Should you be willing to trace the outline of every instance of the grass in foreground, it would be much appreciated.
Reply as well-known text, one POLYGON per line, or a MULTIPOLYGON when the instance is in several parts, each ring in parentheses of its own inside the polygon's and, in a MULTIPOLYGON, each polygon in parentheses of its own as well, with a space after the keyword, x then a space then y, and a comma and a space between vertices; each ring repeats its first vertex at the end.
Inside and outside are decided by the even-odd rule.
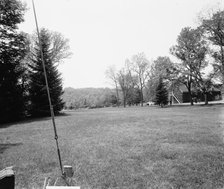
MULTIPOLYGON (((147 188, 159 189, 202 188, 222 188, 224 185, 224 147, 223 140, 224 106, 212 106, 208 107, 196 106, 194 107, 183 107, 161 108, 152 107, 136 108, 110 108, 91 110, 82 110, 71 112, 66 116, 57 117, 56 120, 63 163, 72 165, 74 169, 74 176, 76 183, 84 188, 98 188, 102 189, 111 188, 123 189, 130 188, 136 189, 147 188)), ((43 186, 44 178, 48 176, 55 178, 60 175, 52 125, 50 119, 14 124, 7 128, 0 129, 0 169, 12 165, 15 167, 16 175, 16 184, 17 188, 40 188, 43 186)))

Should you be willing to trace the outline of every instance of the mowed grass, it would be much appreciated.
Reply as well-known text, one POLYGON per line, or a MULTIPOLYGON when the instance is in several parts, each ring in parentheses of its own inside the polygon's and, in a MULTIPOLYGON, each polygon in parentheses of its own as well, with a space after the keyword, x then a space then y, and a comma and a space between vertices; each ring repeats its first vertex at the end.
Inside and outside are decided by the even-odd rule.
MULTIPOLYGON (((72 112, 67 112, 67 115, 56 117, 56 121, 63 164, 68 164, 73 166, 74 170, 74 182, 83 189, 87 188, 112 189, 141 189, 145 188, 160 189, 173 189, 190 188, 194 189, 199 188, 208 189, 223 188, 224 182, 224 106, 220 105, 212 106, 180 106, 165 108, 150 107, 120 108, 107 108, 91 110, 79 110, 72 112)), ((45 177, 49 176, 54 179, 60 175, 59 165, 55 145, 53 129, 50 118, 45 119, 7 125, 0 129, 0 169, 13 165, 16 175, 16 188, 42 188, 45 177)))

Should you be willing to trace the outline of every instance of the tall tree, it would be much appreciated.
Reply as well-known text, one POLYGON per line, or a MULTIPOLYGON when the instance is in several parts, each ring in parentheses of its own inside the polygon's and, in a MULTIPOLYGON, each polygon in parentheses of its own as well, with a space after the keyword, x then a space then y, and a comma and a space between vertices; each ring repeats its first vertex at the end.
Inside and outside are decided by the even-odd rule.
POLYGON ((26 54, 26 39, 23 34, 18 32, 18 26, 23 20, 24 13, 25 9, 24 5, 18 0, 1 0, 0 3, 0 102, 1 106, 0 111, 0 122, 5 122, 17 120, 23 116, 24 116, 25 105, 24 102, 24 93, 22 85, 21 79, 23 75, 23 71, 21 63, 26 54))
POLYGON ((141 96, 141 106, 143 106, 144 97, 143 94, 143 90, 148 77, 149 61, 147 59, 144 53, 140 53, 138 54, 133 56, 131 61, 130 63, 130 67, 131 71, 132 71, 137 75, 138 81, 138 85, 140 90, 141 96))
POLYGON ((215 69, 216 75, 221 76, 222 83, 224 83, 224 11, 222 10, 223 11, 218 11, 212 14, 212 16, 207 18, 202 18, 201 27, 204 31, 205 37, 210 41, 212 46, 211 47, 210 49, 212 57, 215 59, 215 63, 213 65, 215 69))
POLYGON ((206 55, 207 51, 206 41, 203 39, 201 30, 199 28, 195 29, 189 28, 191 27, 185 27, 187 28, 183 28, 180 34, 177 39, 177 45, 172 47, 171 49, 171 53, 175 56, 180 60, 181 60, 181 66, 180 64, 178 68, 180 74, 178 80, 186 86, 188 90, 190 97, 191 105, 193 105, 192 93, 192 89, 195 79, 200 79, 198 78, 202 76, 202 73, 203 69, 207 66, 207 62, 205 60, 206 55))
POLYGON ((160 105, 162 108, 163 106, 168 104, 168 92, 162 78, 160 78, 159 81, 159 83, 156 89, 156 96, 155 103, 156 105, 160 105))
POLYGON ((108 68, 105 73, 107 78, 109 78, 113 83, 115 87, 116 92, 117 104, 118 108, 119 106, 120 101, 119 98, 118 83, 118 77, 115 66, 112 66, 108 67, 108 68))
POLYGON ((130 92, 132 88, 133 90, 133 79, 128 69, 127 70, 127 66, 124 67, 126 68, 122 68, 118 73, 118 80, 123 96, 123 106, 126 107, 127 101, 128 96, 130 96, 130 92))
MULTIPOLYGON (((156 94, 156 89, 159 83, 160 78, 164 78, 167 82, 172 81, 173 77, 173 72, 174 64, 170 59, 169 57, 163 57, 159 56, 156 60, 154 60, 151 66, 149 74, 148 81, 146 86, 146 90, 148 98, 148 100, 153 101, 155 100, 156 94)), ((168 82, 167 84, 169 84, 168 82)))
POLYGON ((51 32, 45 29, 41 29, 40 34, 40 40, 41 50, 39 47, 39 43, 37 39, 32 53, 31 59, 32 61, 30 65, 30 102, 31 100, 30 113, 31 115, 36 117, 43 116, 49 116, 50 114, 49 104, 47 94, 43 68, 42 64, 41 53, 42 49, 44 62, 46 66, 46 70, 47 74, 49 87, 50 91, 51 100, 54 110, 55 114, 58 114, 63 107, 64 103, 62 100, 62 96, 63 92, 61 74, 58 72, 57 67, 59 61, 54 59, 55 55, 53 57, 54 47, 54 42, 52 45, 52 37, 51 32))

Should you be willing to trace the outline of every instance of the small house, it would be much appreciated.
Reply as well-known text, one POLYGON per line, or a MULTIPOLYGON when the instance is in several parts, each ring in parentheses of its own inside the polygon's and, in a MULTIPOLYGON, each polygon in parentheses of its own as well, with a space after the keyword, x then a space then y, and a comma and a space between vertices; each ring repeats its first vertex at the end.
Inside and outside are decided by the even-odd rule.
MULTIPOLYGON (((169 99, 172 104, 179 103, 186 103, 190 102, 190 95, 186 86, 182 84, 183 85, 176 86, 171 88, 170 86, 169 91, 169 99)), ((208 101, 211 101, 222 100, 221 87, 220 85, 215 85, 208 94, 207 99, 208 97, 208 101)), ((202 102, 206 99, 204 99, 204 94, 200 91, 194 88, 192 90, 192 97, 195 103, 196 102, 202 102)))

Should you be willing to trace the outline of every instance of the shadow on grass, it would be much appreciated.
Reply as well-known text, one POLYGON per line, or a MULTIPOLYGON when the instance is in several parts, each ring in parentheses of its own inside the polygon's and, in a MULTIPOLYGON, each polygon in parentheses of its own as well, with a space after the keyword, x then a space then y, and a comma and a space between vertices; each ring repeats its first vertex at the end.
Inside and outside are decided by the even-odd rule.
MULTIPOLYGON (((25 118, 23 120, 10 122, 11 123, 6 123, 0 124, 0 129, 7 128, 12 126, 16 124, 25 124, 29 123, 42 121, 51 120, 51 117, 36 117, 34 118, 29 117, 25 118)), ((58 117, 71 116, 71 114, 63 112, 64 113, 61 113, 55 116, 56 119, 58 117)))
POLYGON ((0 143, 0 154, 1 154, 7 149, 11 147, 18 146, 22 145, 24 143, 0 143))

